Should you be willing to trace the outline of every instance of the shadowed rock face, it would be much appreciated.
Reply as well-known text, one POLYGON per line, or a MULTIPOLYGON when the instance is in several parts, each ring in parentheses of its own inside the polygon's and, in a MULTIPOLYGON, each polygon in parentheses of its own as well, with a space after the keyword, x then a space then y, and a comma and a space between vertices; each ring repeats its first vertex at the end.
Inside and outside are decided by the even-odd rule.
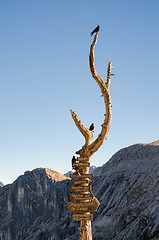
POLYGON ((99 169, 98 169, 93 173, 97 175, 93 182, 93 191, 101 204, 97 213, 94 214, 93 231, 94 239, 135 240, 159 239, 159 145, 146 145, 138 144, 121 150, 114 155, 109 161, 99 169))
POLYGON ((62 239, 61 233, 62 234, 66 233, 63 239, 65 239, 67 234, 70 235, 72 234, 72 229, 69 230, 67 227, 71 221, 71 217, 68 213, 66 205, 68 201, 70 181, 68 178, 61 174, 52 171, 48 169, 36 169, 30 172, 28 170, 24 175, 19 177, 13 184, 6 186, 0 189, 0 239, 5 240, 38 239, 36 240, 45 239, 62 239))
MULTIPOLYGON (((159 145, 153 143, 152 145, 137 144, 121 150, 114 155, 106 164, 99 168, 95 169, 94 174, 95 176, 91 184, 95 195, 100 202, 99 210, 94 214, 94 220, 92 224, 93 238, 95 240, 103 239, 108 240, 146 240, 151 239, 155 240, 159 239, 159 149, 159 145)), ((13 184, 7 185, 0 189, 0 239, 3 240, 59 240, 69 240, 78 239, 79 231, 78 233, 79 222, 72 222, 72 215, 68 214, 67 205, 69 198, 69 189, 71 182, 66 176, 48 169, 36 169, 30 172, 28 170, 24 175, 19 177, 13 184)))

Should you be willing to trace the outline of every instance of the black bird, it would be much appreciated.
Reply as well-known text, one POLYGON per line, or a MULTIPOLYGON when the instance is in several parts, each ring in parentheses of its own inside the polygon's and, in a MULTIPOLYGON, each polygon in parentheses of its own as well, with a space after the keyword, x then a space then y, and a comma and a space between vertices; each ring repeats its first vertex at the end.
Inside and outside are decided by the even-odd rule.
POLYGON ((92 36, 96 31, 97 33, 100 29, 100 26, 99 25, 90 33, 91 35, 92 36))
POLYGON ((76 163, 76 159, 75 156, 73 156, 72 161, 72 168, 74 168, 74 164, 76 163))
POLYGON ((94 123, 92 123, 89 128, 89 130, 93 131, 94 129, 94 123))

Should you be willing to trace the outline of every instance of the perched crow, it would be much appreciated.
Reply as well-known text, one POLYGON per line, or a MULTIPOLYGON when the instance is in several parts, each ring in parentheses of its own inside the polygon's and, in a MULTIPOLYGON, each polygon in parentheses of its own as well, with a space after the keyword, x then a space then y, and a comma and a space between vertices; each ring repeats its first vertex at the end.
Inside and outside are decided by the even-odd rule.
POLYGON ((90 33, 91 35, 92 36, 96 31, 97 33, 100 29, 100 26, 99 25, 90 33))
POLYGON ((73 156, 72 161, 72 169, 74 169, 74 164, 76 163, 76 159, 75 156, 73 156))
POLYGON ((92 123, 89 128, 89 130, 93 131, 94 129, 94 123, 92 123))

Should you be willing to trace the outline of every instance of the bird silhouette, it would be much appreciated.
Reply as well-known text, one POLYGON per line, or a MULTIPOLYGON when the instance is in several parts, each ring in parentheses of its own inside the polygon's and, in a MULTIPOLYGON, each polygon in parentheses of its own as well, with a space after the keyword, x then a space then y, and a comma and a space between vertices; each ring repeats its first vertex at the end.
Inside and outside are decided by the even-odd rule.
POLYGON ((100 29, 100 26, 99 25, 90 33, 91 35, 92 36, 96 31, 97 33, 100 29))
POLYGON ((89 130, 93 131, 94 129, 94 123, 92 123, 89 128, 89 130))
POLYGON ((76 159, 75 156, 73 156, 72 161, 72 169, 74 169, 74 164, 76 163, 76 159))

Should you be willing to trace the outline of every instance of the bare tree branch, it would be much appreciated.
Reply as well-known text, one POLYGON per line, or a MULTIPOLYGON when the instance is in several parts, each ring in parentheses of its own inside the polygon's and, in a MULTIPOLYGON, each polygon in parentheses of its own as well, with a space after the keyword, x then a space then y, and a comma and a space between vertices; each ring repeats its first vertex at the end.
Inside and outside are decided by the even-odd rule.
POLYGON ((91 144, 88 147, 89 156, 90 156, 99 149, 100 146, 102 145, 106 138, 110 127, 112 112, 112 107, 110 94, 109 89, 110 83, 111 71, 113 67, 111 66, 111 62, 109 62, 107 72, 107 82, 105 83, 103 79, 99 76, 95 69, 94 60, 94 48, 97 41, 98 31, 95 36, 92 44, 90 50, 89 62, 91 74, 98 84, 101 90, 104 100, 106 111, 104 122, 101 126, 102 126, 102 128, 101 132, 98 136, 96 140, 91 144))
POLYGON ((110 82, 111 73, 111 71, 113 67, 111 66, 111 62, 109 62, 107 72, 107 82, 105 83, 103 79, 99 76, 95 69, 94 60, 94 48, 97 41, 98 32, 94 35, 94 39, 91 45, 89 59, 90 70, 93 77, 96 81, 101 89, 102 95, 104 98, 104 102, 106 110, 104 122, 101 126, 102 126, 102 129, 96 140, 92 143, 93 134, 94 132, 89 130, 89 129, 84 126, 79 118, 76 113, 71 110, 71 114, 74 121, 76 125, 84 137, 85 139, 85 144, 80 150, 75 153, 80 154, 80 156, 86 156, 90 157, 93 153, 97 151, 101 145, 102 145, 106 138, 110 127, 112 111, 111 112, 112 107, 110 94, 109 90, 110 82))
POLYGON ((93 135, 94 132, 89 130, 89 129, 84 126, 81 121, 77 115, 74 111, 70 110, 71 112, 72 117, 76 125, 84 137, 85 139, 85 145, 83 146, 84 148, 89 145, 92 141, 93 135))

